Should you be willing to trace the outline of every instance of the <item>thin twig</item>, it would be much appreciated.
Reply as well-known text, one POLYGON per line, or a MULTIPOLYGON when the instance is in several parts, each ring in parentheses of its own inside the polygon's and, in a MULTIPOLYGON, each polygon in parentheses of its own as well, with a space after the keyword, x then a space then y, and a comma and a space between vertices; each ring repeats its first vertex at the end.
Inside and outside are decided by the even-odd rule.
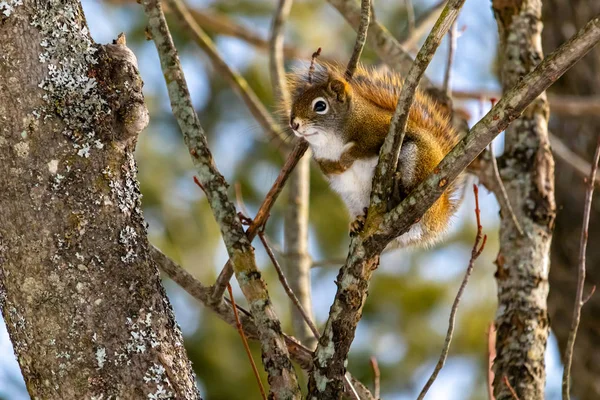
POLYGON ((234 205, 227 196, 227 182, 218 170, 209 148, 206 136, 193 106, 183 70, 159 0, 143 0, 144 9, 148 19, 148 30, 156 46, 167 88, 172 109, 198 175, 198 180, 205 192, 207 199, 220 230, 230 258, 235 260, 235 270, 241 289, 249 303, 254 317, 261 322, 257 326, 261 343, 263 362, 269 366, 267 372, 270 385, 270 392, 293 399, 300 398, 300 390, 296 372, 291 364, 286 342, 281 330, 277 328, 280 324, 269 297, 268 291, 257 267, 253 249, 244 231, 234 205))
POLYGON ((258 235, 277 273, 279 280, 288 296, 300 313, 311 330, 315 339, 319 340, 320 334, 317 328, 303 307, 295 294, 290 287, 284 274, 265 236, 264 229, 258 231, 258 235))
POLYGON ((498 200, 500 204, 501 210, 505 210, 508 213, 520 235, 523 236, 524 232, 516 216, 505 187, 501 177, 499 171, 496 158, 494 152, 492 143, 490 143, 488 147, 492 169, 497 188, 500 192, 500 197, 498 200))
POLYGON ((373 393, 376 399, 380 399, 380 371, 379 366, 377 360, 375 356, 371 356, 370 361, 374 376, 373 377, 374 391, 373 393))
POLYGON ((449 0, 436 23, 416 57, 403 84, 389 130, 381 150, 374 180, 370 203, 380 204, 383 209, 387 204, 387 194, 392 192, 394 181, 393 176, 397 169, 399 156, 404 138, 410 109, 412 105, 418 85, 423 75, 442 39, 455 21, 465 0, 449 0))
MULTIPOLYGON (((151 246, 150 253, 152 258, 163 272, 189 294, 205 306, 212 310, 221 319, 233 327, 237 327, 237 323, 234 315, 232 311, 232 306, 226 304, 232 302, 226 297, 222 297, 222 301, 218 304, 212 306, 209 301, 211 292, 211 288, 204 285, 171 259, 154 246, 151 246)), ((302 344, 295 338, 284 333, 283 335, 289 352, 293 360, 299 364, 306 372, 312 368, 312 351, 302 344)), ((243 315, 239 315, 244 331, 248 338, 254 340, 258 340, 259 336, 258 330, 252 318, 251 313, 236 303, 236 309, 243 315)), ((374 400, 373 396, 363 384, 350 375, 348 378, 352 385, 360 395, 360 400, 374 400)), ((353 396, 352 392, 349 388, 346 395, 353 396)))
POLYGON ((582 301, 584 305, 589 301, 595 292, 596 290, 596 285, 593 285, 590 291, 590 292, 582 301))
POLYGON ((409 36, 413 36, 415 29, 415 17, 414 6, 412 0, 405 0, 405 8, 407 15, 407 31, 409 36))
POLYGON ((572 322, 565 353, 562 388, 562 392, 563 400, 570 400, 570 378, 573 353, 577 332, 581 317, 581 313, 583 305, 583 295, 586 273, 586 253, 588 237, 588 229, 594 190, 594 182, 598 167, 598 163, 600 158, 600 136, 599 134, 591 171, 586 183, 587 187, 584 205, 584 213, 580 240, 580 244, 577 287, 572 322))
POLYGON ((473 185, 473 189, 475 198, 475 212, 477 224, 477 232, 470 259, 466 272, 452 306, 449 320, 449 324, 443 349, 437 364, 432 374, 419 395, 417 400, 422 400, 437 377, 438 374, 444 365, 448 354, 453 334, 456 314, 460 300, 468 281, 474 267, 475 260, 480 256, 485 246, 487 239, 487 235, 483 235, 480 214, 478 194, 478 189, 476 185, 473 185))
MULTIPOLYGON (((574 152, 559 138, 550 132, 548 134, 552 149, 553 152, 556 156, 569 165, 582 177, 587 177, 592 167, 589 162, 574 152)), ((596 176, 595 181, 594 180, 596 186, 600 186, 600 176, 596 176)))
POLYGON ((410 28, 410 21, 409 23, 407 31, 405 35, 401 40, 401 46, 407 50, 411 51, 416 48, 418 42, 424 35, 428 33, 432 26, 439 17, 447 0, 442 0, 430 8, 422 15, 418 18, 412 30, 410 28))
MULTIPOLYGON (((245 233, 250 241, 254 238, 259 228, 266 223, 271 209, 282 190, 290 174, 293 170, 300 159, 304 154, 308 147, 307 142, 303 141, 297 143, 295 147, 288 157, 278 176, 266 196, 250 226, 245 233)), ((219 303, 226 288, 233 274, 233 267, 230 261, 228 261, 219 275, 213 287, 213 291, 211 303, 219 303)))
POLYGON ((503 381, 509 390, 513 398, 513 400, 519 400, 519 398, 515 390, 510 383, 506 375, 503 378, 503 381))
POLYGON ((494 360, 496 356, 495 343, 496 345, 496 333, 495 328, 493 322, 488 326, 487 335, 487 361, 488 359, 487 368, 487 377, 488 399, 491 400, 496 400, 493 392, 493 382, 494 378, 493 365, 494 360))
POLYGON ((273 87, 276 100, 286 105, 286 107, 291 105, 289 94, 286 87, 283 50, 284 48, 284 27, 291 10, 293 0, 279 0, 278 6, 274 15, 271 29, 269 51, 269 66, 271 81, 273 87))
MULTIPOLYGON (((318 341, 320 334, 316 326, 301 304, 298 298, 290 287, 284 274, 264 234, 264 225, 261 230, 258 231, 258 235, 263 245, 277 272, 279 280, 288 296, 296 307, 309 327, 315 339, 318 341)), ((347 388, 350 394, 354 396, 356 400, 360 400, 360 397, 350 378, 345 375, 344 377, 347 388)))
POLYGON ((478 122, 425 179, 414 188, 401 203, 383 215, 369 213, 365 229, 351 239, 350 248, 346 262, 338 274, 336 295, 314 357, 313 369, 309 377, 309 396, 324 398, 339 398, 342 389, 341 382, 351 344, 364 307, 371 276, 378 265, 381 251, 393 240, 407 231, 425 213, 464 170, 487 146, 501 132, 524 111, 526 107, 600 41, 600 17, 594 17, 578 33, 543 60, 534 70, 518 81, 502 98, 482 120, 478 122))
POLYGON ((369 28, 371 9, 370 0, 361 0, 361 15, 359 27, 358 26, 356 40, 352 54, 347 66, 345 77, 347 80, 351 80, 357 67, 366 41, 368 28, 369 28))
POLYGON ((451 81, 452 72, 452 68, 457 42, 458 33, 457 28, 457 22, 455 21, 452 26, 448 33, 448 49, 445 72, 442 89, 445 94, 450 98, 452 94, 451 81))
POLYGON ((233 88, 242 99, 256 120, 272 139, 276 140, 278 146, 283 146, 287 144, 287 139, 284 133, 242 75, 233 68, 228 65, 219 54, 213 41, 198 24, 194 19, 189 10, 182 0, 166 0, 175 15, 191 35, 193 40, 197 43, 208 56, 216 70, 224 76, 229 81, 233 88))
POLYGON ((236 319, 237 328, 240 335, 246 352, 259 387, 263 400, 268 400, 262 382, 260 378, 259 372, 253 358, 241 323, 239 317, 237 310, 236 305, 231 286, 229 283, 227 287, 230 296, 230 300, 232 304, 233 308, 234 315, 236 319))

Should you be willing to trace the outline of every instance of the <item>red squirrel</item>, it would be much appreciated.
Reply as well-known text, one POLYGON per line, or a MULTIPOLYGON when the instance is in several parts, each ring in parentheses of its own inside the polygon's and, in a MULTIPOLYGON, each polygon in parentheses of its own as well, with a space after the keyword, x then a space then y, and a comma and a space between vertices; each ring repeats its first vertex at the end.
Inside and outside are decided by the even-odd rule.
MULTIPOLYGON (((369 204, 372 182, 380 149, 388 132, 402 86, 402 80, 399 75, 388 72, 380 72, 359 65, 351 79, 347 80, 344 76, 345 67, 327 63, 316 63, 313 72, 296 71, 287 75, 292 105, 287 107, 289 111, 289 124, 295 135, 306 140, 309 144, 315 160, 327 178, 333 190, 341 196, 352 216, 364 219, 364 213, 369 204)), ((459 138, 443 108, 418 90, 409 115, 406 133, 399 160, 398 170, 400 174, 399 189, 401 198, 405 196, 430 173, 457 142, 459 138)), ((448 226, 450 218, 457 209, 456 195, 460 185, 456 184, 451 186, 410 230, 391 243, 390 247, 404 247, 412 245, 430 245, 436 242, 448 226)))

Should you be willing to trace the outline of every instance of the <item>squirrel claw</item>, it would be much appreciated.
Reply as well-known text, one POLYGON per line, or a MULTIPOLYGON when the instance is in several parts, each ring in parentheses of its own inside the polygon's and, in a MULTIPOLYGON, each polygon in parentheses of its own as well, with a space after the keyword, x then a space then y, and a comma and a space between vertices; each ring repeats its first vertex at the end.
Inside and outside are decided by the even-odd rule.
POLYGON ((350 224, 350 236, 352 237, 357 235, 363 230, 366 220, 368 208, 365 207, 363 210, 365 214, 357 216, 355 220, 350 224))

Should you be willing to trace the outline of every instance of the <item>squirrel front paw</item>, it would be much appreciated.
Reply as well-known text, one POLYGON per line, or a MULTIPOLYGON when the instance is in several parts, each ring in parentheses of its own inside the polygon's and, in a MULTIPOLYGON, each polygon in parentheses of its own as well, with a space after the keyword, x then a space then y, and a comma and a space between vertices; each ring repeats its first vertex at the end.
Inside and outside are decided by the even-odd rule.
POLYGON ((367 215, 368 209, 366 206, 363 210, 365 214, 357 216, 355 220, 350 224, 350 236, 352 237, 357 235, 363 230, 367 215))

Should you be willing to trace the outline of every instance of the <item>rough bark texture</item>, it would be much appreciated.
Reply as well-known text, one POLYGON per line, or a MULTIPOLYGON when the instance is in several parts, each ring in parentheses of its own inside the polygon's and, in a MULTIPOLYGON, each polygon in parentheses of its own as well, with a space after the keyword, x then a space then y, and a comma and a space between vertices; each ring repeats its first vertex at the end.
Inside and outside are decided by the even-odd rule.
MULTIPOLYGON (((564 351, 570 325, 577 277, 576 269, 584 194, 583 179, 565 162, 557 162, 556 189, 556 200, 558 209, 552 251, 552 267, 550 274, 549 310, 552 323, 552 329, 558 339, 560 350, 564 351)), ((594 400, 600 398, 600 329, 597 319, 600 314, 600 297, 596 293, 583 307, 580 327, 575 345, 572 372, 572 394, 581 400, 594 400)), ((592 2, 585 0, 546 0, 544 4, 544 47, 547 52, 553 50, 566 40, 573 30, 582 27, 590 15, 600 14, 600 2, 592 2)), ((591 160, 596 139, 600 131, 600 121, 597 115, 551 118, 550 129, 572 150, 587 160, 591 160)), ((563 95, 597 95, 600 91, 600 49, 596 48, 553 86, 552 93, 563 95)), ((596 245, 600 237, 600 198, 597 192, 593 204, 588 240, 586 289, 583 296, 590 292, 592 285, 600 286, 600 247, 596 245)))
MULTIPOLYGON (((313 321, 311 294, 311 282, 310 278, 311 260, 308 251, 308 215, 310 159, 310 154, 306 154, 299 162, 295 170, 291 175, 288 184, 288 204, 285 214, 284 236, 285 240, 285 263, 286 275, 291 289, 295 293, 303 308, 313 321)), ((295 336, 304 344, 312 349, 316 346, 316 338, 295 305, 291 302, 290 306, 294 331, 295 336)))
MULTIPOLYGON (((250 306, 250 310, 258 328, 261 344, 263 366, 268 375, 270 398, 285 399, 299 399, 301 394, 296 374, 291 362, 279 321, 272 304, 264 281, 257 267, 253 248, 243 228, 235 207, 227 196, 227 183, 216 167, 207 143, 207 139, 191 101, 190 95, 176 49, 169 31, 160 1, 156 0, 144 0, 143 4, 148 20, 148 30, 152 37, 157 49, 166 83, 173 112, 196 169, 197 181, 204 191, 216 221, 219 225, 239 285, 250 306)), ((170 5, 183 9, 184 5, 178 0, 171 0, 170 5)))
POLYGON ((133 152, 138 133, 146 126, 148 117, 141 92, 142 85, 133 57, 123 43, 98 47, 91 41, 79 3, 75 0, 23 1, 11 0, 0 5, 0 198, 0 306, 31 398, 80 399, 199 398, 180 332, 161 284, 156 264, 149 255, 145 221, 142 216, 133 152))
MULTIPOLYGON (((527 108, 519 119, 515 120, 505 133, 505 153, 499 160, 500 173, 517 218, 525 232, 522 237, 508 212, 501 216, 500 248, 497 260, 498 310, 495 323, 497 332, 494 389, 496 400, 506 400, 514 398, 503 380, 506 376, 520 399, 544 399, 545 369, 544 357, 549 327, 547 309, 549 254, 555 215, 554 190, 554 163, 550 149, 547 132, 548 108, 546 98, 543 93, 527 108)), ((542 60, 541 37, 541 0, 493 0, 493 8, 499 26, 500 44, 501 81, 505 90, 513 86, 542 60)))

